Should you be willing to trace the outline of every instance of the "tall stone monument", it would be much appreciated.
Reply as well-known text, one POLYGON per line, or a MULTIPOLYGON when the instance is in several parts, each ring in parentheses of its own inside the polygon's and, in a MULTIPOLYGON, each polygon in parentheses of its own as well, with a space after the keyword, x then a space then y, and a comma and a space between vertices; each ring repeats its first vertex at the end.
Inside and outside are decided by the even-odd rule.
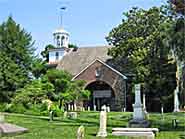
POLYGON ((141 102, 141 94, 140 89, 141 91, 141 86, 140 84, 136 84, 135 87, 135 103, 133 105, 134 112, 133 113, 133 118, 130 122, 129 120, 129 127, 141 127, 146 128, 144 127, 149 127, 149 121, 145 120, 145 116, 142 103, 141 102))
POLYGON ((97 135, 99 137, 106 137, 107 135, 106 127, 107 125, 107 119, 106 106, 104 105, 103 107, 102 105, 102 109, 100 113, 100 124, 99 131, 97 135))
POLYGON ((177 86, 174 92, 174 112, 179 112, 180 111, 179 108, 179 102, 178 93, 179 91, 178 86, 177 86))

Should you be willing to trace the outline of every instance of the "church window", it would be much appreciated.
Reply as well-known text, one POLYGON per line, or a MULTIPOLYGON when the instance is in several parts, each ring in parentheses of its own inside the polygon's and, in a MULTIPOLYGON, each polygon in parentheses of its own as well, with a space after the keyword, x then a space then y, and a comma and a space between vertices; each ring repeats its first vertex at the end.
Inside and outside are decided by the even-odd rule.
POLYGON ((61 38, 61 46, 63 46, 65 37, 63 35, 61 38))
POLYGON ((60 46, 60 36, 57 36, 57 46, 60 46))

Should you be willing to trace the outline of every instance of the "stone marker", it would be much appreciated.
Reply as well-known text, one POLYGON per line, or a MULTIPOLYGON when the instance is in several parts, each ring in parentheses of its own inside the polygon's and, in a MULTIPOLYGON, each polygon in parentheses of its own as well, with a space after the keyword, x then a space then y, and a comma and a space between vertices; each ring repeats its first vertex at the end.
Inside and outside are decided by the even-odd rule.
POLYGON ((96 105, 94 105, 94 111, 96 111, 96 105))
POLYGON ((84 126, 80 126, 77 131, 77 139, 83 139, 85 135, 85 130, 84 126))
POLYGON ((64 119, 67 118, 67 111, 64 111, 63 117, 64 119))
POLYGON ((85 109, 86 108, 82 107, 82 111, 85 111, 85 109))
POLYGON ((179 91, 178 86, 177 86, 174 92, 174 112, 179 112, 180 111, 179 108, 179 100, 178 95, 179 91))
POLYGON ((113 135, 118 136, 126 136, 130 138, 128 139, 155 139, 155 136, 153 132, 115 132, 117 133, 112 133, 113 135))
POLYGON ((68 111, 71 111, 71 106, 72 105, 68 104, 68 111))
POLYGON ((106 111, 107 109, 106 105, 104 105, 101 107, 101 111, 106 111))
POLYGON ((107 106, 107 112, 110 112, 110 108, 111 107, 107 106))
POLYGON ((142 127, 144 128, 149 127, 149 121, 145 120, 145 114, 144 116, 143 106, 141 102, 141 94, 140 92, 141 86, 140 84, 136 84, 135 87, 135 103, 133 105, 134 111, 133 115, 133 119, 130 121, 129 122, 129 127, 142 127))
POLYGON ((53 111, 50 111, 49 114, 49 120, 52 121, 53 121, 54 114, 53 111))
POLYGON ((70 119, 77 119, 77 112, 68 112, 67 117, 70 119))
POLYGON ((100 112, 100 124, 99 131, 97 135, 99 137, 106 137, 107 135, 106 127, 107 125, 107 119, 106 108, 105 110, 100 112))
POLYGON ((90 106, 88 106, 88 111, 90 111, 90 106))
POLYGON ((5 119, 5 118, 4 114, 1 114, 0 112, 0 123, 4 123, 5 119))
POLYGON ((28 129, 12 124, 6 123, 0 123, 0 129, 1 135, 9 135, 16 134, 20 133, 18 134, 23 133, 28 131, 28 129))

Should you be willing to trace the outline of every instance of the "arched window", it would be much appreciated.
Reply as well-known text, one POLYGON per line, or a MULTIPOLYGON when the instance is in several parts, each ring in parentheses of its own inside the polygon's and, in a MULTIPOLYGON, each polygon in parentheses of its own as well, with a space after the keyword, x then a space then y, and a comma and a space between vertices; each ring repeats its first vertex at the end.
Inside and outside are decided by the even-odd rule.
POLYGON ((60 46, 60 36, 57 36, 57 46, 60 46))
POLYGON ((61 38, 61 46, 65 45, 64 44, 65 37, 63 35, 61 38))

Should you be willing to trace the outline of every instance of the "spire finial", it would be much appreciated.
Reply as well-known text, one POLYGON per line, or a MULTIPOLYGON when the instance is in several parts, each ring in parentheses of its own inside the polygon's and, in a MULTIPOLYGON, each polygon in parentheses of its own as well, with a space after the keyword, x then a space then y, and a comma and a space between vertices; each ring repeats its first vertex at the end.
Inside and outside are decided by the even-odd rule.
POLYGON ((60 21, 61 27, 63 27, 63 11, 66 10, 66 6, 63 6, 60 8, 61 12, 61 16, 60 21))

